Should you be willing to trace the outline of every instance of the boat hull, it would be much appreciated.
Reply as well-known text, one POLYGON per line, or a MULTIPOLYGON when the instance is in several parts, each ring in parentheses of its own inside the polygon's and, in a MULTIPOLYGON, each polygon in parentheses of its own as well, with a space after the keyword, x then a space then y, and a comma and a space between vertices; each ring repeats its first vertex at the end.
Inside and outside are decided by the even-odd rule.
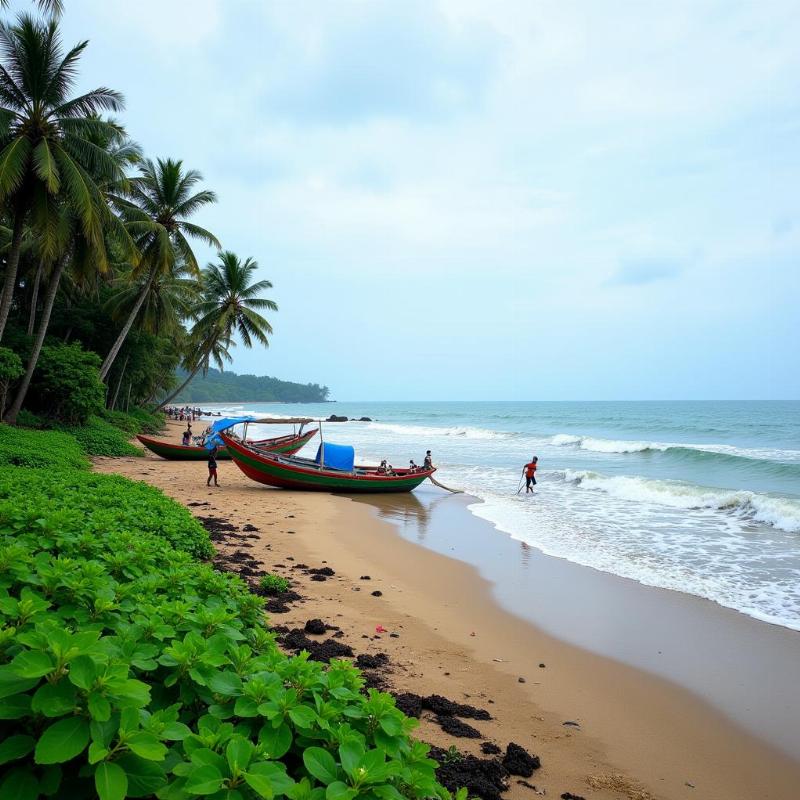
MULTIPOLYGON (((208 450, 204 447, 179 445, 142 435, 137 435, 137 439, 148 449, 155 454, 168 460, 186 460, 205 461, 208 457, 208 450)), ((316 435, 316 429, 299 436, 285 436, 262 440, 254 443, 261 449, 287 455, 291 455, 297 452, 312 438, 316 435)), ((219 447, 215 458, 225 460, 231 459, 227 447, 219 447)))
POLYGON ((323 470, 284 463, 268 454, 260 454, 222 435, 230 456, 245 475, 254 481, 278 488, 307 491, 354 493, 400 493, 412 491, 431 475, 435 470, 389 476, 373 474, 367 475, 357 475, 329 470, 323 470))

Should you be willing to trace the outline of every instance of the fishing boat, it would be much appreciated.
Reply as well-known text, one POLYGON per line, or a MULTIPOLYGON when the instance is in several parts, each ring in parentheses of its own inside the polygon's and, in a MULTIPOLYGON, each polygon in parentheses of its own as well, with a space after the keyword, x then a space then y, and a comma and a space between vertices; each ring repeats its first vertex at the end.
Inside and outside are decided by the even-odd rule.
POLYGON ((315 491, 359 493, 381 493, 410 492, 433 474, 435 469, 412 471, 408 469, 396 469, 389 475, 374 466, 358 466, 354 464, 354 449, 349 446, 321 442, 315 460, 271 452, 267 452, 219 432, 231 458, 246 476, 257 482, 271 486, 289 489, 315 491))
MULTIPOLYGON (((243 437, 251 447, 255 448, 260 452, 274 452, 289 455, 296 453, 317 434, 316 428, 303 432, 304 425, 314 421, 310 419, 269 419, 265 420, 250 417, 246 418, 224 418, 211 424, 212 431, 208 438, 213 438, 218 447, 216 459, 230 459, 230 455, 224 443, 216 438, 223 430, 227 430, 236 425, 244 424, 245 430, 243 437), (276 437, 256 440, 246 440, 247 426, 251 424, 269 424, 278 422, 284 424, 292 424, 295 428, 293 433, 276 437), (295 427, 299 424, 299 430, 295 427)), ((165 441, 142 435, 137 435, 137 439, 149 450, 159 456, 168 460, 204 460, 208 458, 209 447, 205 444, 188 446, 165 441)))

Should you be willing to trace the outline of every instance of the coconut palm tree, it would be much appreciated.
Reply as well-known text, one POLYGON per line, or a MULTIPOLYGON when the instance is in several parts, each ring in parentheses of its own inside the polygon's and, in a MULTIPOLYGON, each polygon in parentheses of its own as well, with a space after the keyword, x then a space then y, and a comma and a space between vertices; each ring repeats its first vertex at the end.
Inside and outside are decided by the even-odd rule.
POLYGON ((250 257, 242 262, 233 252, 225 251, 218 254, 218 264, 208 264, 203 273, 203 298, 195 310, 197 321, 192 330, 191 341, 192 349, 185 363, 189 375, 181 386, 160 403, 159 407, 168 404, 185 388, 201 369, 207 371, 210 360, 222 343, 225 353, 236 335, 248 349, 255 341, 266 347, 270 346, 268 337, 273 332, 271 323, 258 312, 263 310, 278 311, 278 306, 273 300, 259 296, 273 286, 269 280, 251 282, 258 268, 257 262, 250 257))
POLYGON ((199 275, 200 270, 189 240, 193 238, 215 247, 220 247, 218 240, 211 232, 187 220, 206 205, 216 202, 216 195, 210 190, 193 191, 203 177, 196 170, 184 170, 182 161, 169 159, 153 161, 148 159, 142 162, 139 175, 131 179, 128 191, 115 197, 115 204, 125 221, 126 228, 135 241, 142 258, 136 276, 143 277, 139 294, 115 342, 101 366, 100 377, 105 379, 147 297, 155 289, 158 276, 172 272, 178 262, 192 274, 199 275))
MULTIPOLYGON (((64 4, 63 0, 36 0, 36 4, 43 13, 55 18, 60 17, 64 9, 64 4)), ((0 0, 0 8, 6 9, 10 4, 10 0, 0 0)))
POLYGON ((69 97, 76 80, 79 60, 88 43, 81 42, 64 54, 56 20, 39 21, 23 13, 13 25, 0 21, 0 201, 7 209, 12 231, 0 304, 0 341, 6 326, 16 287, 23 233, 26 223, 40 240, 43 254, 54 259, 61 242, 58 223, 62 217, 57 206, 68 204, 82 235, 96 252, 103 252, 103 221, 98 211, 104 204, 97 183, 98 179, 114 183, 123 177, 117 162, 93 140, 118 136, 119 128, 114 122, 98 118, 101 111, 123 109, 122 95, 104 86, 75 97, 69 97))

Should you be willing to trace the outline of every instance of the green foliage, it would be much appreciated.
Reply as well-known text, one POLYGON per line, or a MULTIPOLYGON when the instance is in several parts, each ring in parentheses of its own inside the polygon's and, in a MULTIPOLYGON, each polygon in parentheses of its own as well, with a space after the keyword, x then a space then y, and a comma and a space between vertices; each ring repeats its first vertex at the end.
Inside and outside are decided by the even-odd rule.
POLYGON ((25 371, 20 357, 12 350, 6 347, 0 347, 0 415, 5 411, 6 399, 9 385, 23 375, 25 371))
POLYGON ((75 438, 64 432, 31 430, 0 424, 0 466, 18 466, 57 469, 86 469, 89 465, 81 448, 75 438))
POLYGON ((17 425, 26 428, 41 429, 46 427, 46 423, 43 418, 25 409, 21 409, 17 417, 17 425))
POLYGON ((106 410, 101 413, 104 419, 119 428, 132 434, 143 433, 157 433, 163 430, 165 423, 165 418, 163 414, 154 414, 141 409, 132 409, 128 412, 106 410))
MULTIPOLYGON (((211 367, 205 377, 196 377, 173 401, 177 404, 188 402, 198 403, 211 402, 323 402, 328 398, 329 388, 315 384, 301 384, 266 376, 240 375, 233 372, 221 372, 211 367)), ((178 370, 178 378, 185 379, 186 373, 178 370)))
POLYGON ((267 592, 274 595, 284 593, 288 591, 290 587, 290 583, 288 579, 274 574, 268 573, 262 577, 259 583, 260 587, 267 592))
POLYGON ((28 404, 31 410, 39 412, 73 426, 84 424, 92 414, 98 413, 103 407, 105 390, 98 373, 100 359, 95 353, 84 351, 78 343, 68 345, 60 344, 43 347, 33 379, 28 404))
POLYGON ((189 513, 155 492, 122 479, 76 472, 58 476, 52 491, 46 473, 7 469, 0 474, 0 696, 0 797, 14 789, 17 796, 99 797, 103 800, 154 796, 166 800, 211 796, 231 800, 285 796, 293 800, 392 800, 449 796, 435 781, 435 763, 426 757, 427 747, 408 736, 416 723, 396 709, 393 697, 372 690, 365 696, 361 674, 347 662, 333 662, 326 668, 302 655, 290 658, 280 652, 262 621, 261 600, 248 593, 240 580, 195 560, 180 543, 152 527, 170 504, 177 515, 189 513), (136 504, 145 520, 131 514, 130 495, 141 492, 136 504))
POLYGON ((97 416, 90 416, 85 425, 67 429, 79 443, 87 455, 116 457, 127 456, 140 456, 145 453, 142 449, 130 443, 130 437, 129 433, 97 416))

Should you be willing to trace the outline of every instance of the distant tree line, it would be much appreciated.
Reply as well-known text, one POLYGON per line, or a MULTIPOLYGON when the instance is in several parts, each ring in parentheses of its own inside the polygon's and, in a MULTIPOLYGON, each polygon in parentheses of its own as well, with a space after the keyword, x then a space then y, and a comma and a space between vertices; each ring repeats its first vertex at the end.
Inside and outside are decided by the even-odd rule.
POLYGON ((328 387, 313 383, 303 384, 280 380, 273 377, 220 371, 210 367, 204 377, 195 377, 174 399, 175 403, 263 402, 306 403, 327 401, 329 394, 328 387))

